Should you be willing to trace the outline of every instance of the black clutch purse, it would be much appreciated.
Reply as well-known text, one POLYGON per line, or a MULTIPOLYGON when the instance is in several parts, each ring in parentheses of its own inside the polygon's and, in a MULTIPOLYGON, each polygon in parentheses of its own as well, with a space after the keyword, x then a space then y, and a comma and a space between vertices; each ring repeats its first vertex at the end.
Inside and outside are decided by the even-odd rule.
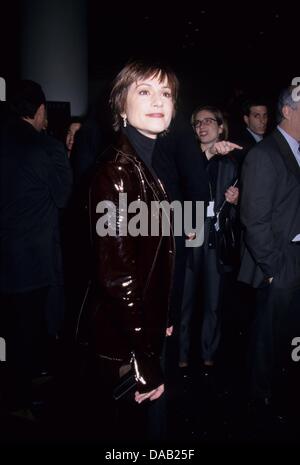
POLYGON ((133 368, 131 368, 130 371, 120 378, 120 380, 116 386, 114 388, 113 392, 113 396, 114 400, 126 400, 128 401, 133 400, 134 396, 134 391, 135 391, 137 387, 137 383, 133 368))
MULTIPOLYGON (((218 262, 218 266, 221 273, 228 271, 233 271, 238 269, 240 264, 240 236, 241 228, 235 208, 225 200, 216 215, 215 232, 216 246, 218 262)), ((233 185, 237 185, 237 179, 233 185)))
POLYGON ((240 252, 240 232, 239 225, 236 219, 232 219, 229 214, 228 216, 224 215, 220 220, 220 227, 218 231, 216 231, 216 240, 217 256, 219 261, 221 265, 235 269, 239 268, 240 252))

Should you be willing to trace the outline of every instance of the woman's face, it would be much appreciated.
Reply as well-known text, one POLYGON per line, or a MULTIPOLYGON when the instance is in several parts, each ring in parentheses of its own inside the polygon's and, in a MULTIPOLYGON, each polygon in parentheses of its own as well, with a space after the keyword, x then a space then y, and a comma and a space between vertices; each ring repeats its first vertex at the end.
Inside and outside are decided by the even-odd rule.
POLYGON ((142 79, 134 83, 129 87, 125 106, 125 111, 121 115, 122 117, 126 116, 129 124, 137 129, 142 134, 150 138, 156 138, 158 134, 164 131, 169 127, 172 117, 174 109, 174 104, 170 87, 169 86, 167 80, 160 82, 157 77, 153 77, 144 80, 142 79))
POLYGON ((218 125, 216 118, 212 112, 206 110, 202 110, 197 113, 195 120, 194 128, 199 139, 202 144, 209 144, 218 141, 220 135, 223 131, 223 125, 218 125))
POLYGON ((76 133, 80 128, 81 127, 81 123, 71 123, 68 130, 66 138, 66 146, 68 151, 71 151, 74 142, 74 138, 76 133))

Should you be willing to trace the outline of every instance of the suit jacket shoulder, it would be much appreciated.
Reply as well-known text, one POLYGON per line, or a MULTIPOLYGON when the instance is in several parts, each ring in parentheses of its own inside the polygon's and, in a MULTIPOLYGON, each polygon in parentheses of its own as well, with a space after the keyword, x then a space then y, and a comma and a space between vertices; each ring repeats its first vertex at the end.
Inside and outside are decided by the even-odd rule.
POLYGON ((291 287, 300 283, 299 257, 294 256, 297 250, 293 249, 291 241, 300 230, 300 169, 288 144, 280 132, 276 130, 253 148, 248 154, 243 165, 241 183, 241 221, 244 227, 244 236, 245 242, 239 279, 256 287, 261 285, 268 277, 274 277, 274 283, 281 287, 291 287))

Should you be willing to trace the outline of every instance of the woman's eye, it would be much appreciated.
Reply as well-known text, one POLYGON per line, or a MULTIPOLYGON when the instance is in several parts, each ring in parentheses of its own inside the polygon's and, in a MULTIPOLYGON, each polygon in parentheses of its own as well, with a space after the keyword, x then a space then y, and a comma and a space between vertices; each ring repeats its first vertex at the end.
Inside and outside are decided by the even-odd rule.
POLYGON ((172 96, 171 92, 167 91, 166 90, 163 94, 163 96, 167 98, 171 98, 172 96))
POLYGON ((140 90, 139 93, 141 95, 148 95, 149 93, 149 91, 147 90, 140 90))

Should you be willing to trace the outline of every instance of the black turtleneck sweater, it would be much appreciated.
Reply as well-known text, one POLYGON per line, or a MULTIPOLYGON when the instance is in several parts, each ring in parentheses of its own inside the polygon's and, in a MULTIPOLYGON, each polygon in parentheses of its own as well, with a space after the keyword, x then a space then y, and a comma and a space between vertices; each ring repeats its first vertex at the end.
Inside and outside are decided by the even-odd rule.
POLYGON ((145 136, 138 131, 137 129, 132 126, 128 125, 126 128, 122 128, 123 133, 127 136, 130 142, 135 150, 137 154, 143 161, 156 179, 157 175, 152 166, 152 157, 156 140, 145 136))

